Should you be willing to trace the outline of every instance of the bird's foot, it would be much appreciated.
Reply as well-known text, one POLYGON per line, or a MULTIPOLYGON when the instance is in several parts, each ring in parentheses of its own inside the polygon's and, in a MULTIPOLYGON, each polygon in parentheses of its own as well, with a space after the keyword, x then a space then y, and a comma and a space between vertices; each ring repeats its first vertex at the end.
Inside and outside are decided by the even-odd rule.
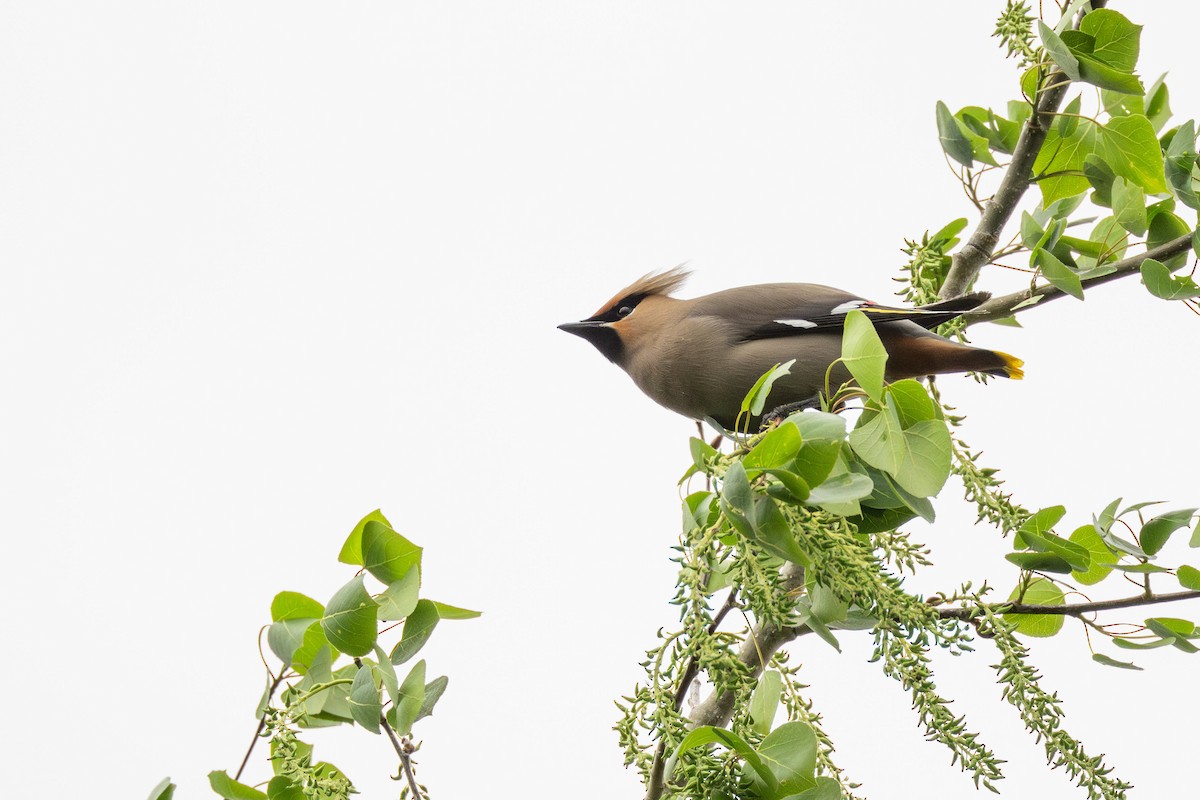
POLYGON ((761 428, 764 429, 782 421, 793 413, 809 409, 819 409, 821 405, 819 396, 815 396, 806 400, 786 404, 776 407, 762 417, 761 428))

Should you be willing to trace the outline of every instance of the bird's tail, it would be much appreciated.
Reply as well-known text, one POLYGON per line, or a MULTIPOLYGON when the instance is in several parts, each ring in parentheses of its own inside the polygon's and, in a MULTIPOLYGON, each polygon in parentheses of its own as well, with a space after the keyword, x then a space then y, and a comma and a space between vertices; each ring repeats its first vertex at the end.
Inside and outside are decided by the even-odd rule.
POLYGON ((996 357, 1002 361, 1002 366, 985 371, 989 374, 998 375, 1017 380, 1023 379, 1024 375, 1023 367, 1024 361, 1011 355, 1000 351, 988 351, 991 355, 996 357))

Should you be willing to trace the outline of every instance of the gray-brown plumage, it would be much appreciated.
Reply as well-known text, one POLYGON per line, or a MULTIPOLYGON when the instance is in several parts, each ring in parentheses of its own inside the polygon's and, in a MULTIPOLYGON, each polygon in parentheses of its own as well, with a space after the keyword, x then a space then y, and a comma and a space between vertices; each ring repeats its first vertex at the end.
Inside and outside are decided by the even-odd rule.
MULTIPOLYGON (((860 309, 872 320, 889 355, 886 376, 888 380, 948 373, 975 371, 1022 378, 1021 361, 1006 354, 952 342, 927 330, 982 304, 990 295, 977 293, 917 308, 903 309, 880 306, 843 291, 815 284, 779 283, 738 287, 691 299, 669 297, 690 274, 679 268, 643 277, 620 292, 588 319, 558 327, 586 339, 628 373, 642 391, 661 405, 693 419, 711 418, 728 429, 734 428, 743 398, 759 377, 775 365, 796 359, 790 374, 779 379, 773 386, 768 407, 811 400, 824 388, 827 367, 841 356, 842 326, 849 310, 860 309)), ((850 377, 839 364, 830 378, 834 389, 850 377)))

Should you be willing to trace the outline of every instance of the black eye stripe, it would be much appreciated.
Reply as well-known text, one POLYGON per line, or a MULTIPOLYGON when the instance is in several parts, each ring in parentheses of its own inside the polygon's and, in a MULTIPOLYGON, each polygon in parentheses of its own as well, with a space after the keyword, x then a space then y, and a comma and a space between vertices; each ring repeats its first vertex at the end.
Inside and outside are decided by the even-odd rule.
POLYGON ((642 294, 636 294, 624 297, 609 306, 607 311, 592 317, 590 321, 603 322, 614 322, 631 315, 638 305, 648 295, 642 294))

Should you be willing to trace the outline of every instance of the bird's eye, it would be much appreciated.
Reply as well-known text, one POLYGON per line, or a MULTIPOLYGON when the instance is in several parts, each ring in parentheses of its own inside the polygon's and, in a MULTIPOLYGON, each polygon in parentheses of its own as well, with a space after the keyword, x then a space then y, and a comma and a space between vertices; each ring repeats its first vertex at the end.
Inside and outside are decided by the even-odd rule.
POLYGON ((621 306, 618 310, 618 316, 625 317, 629 315, 633 312, 633 308, 629 306, 621 306))

